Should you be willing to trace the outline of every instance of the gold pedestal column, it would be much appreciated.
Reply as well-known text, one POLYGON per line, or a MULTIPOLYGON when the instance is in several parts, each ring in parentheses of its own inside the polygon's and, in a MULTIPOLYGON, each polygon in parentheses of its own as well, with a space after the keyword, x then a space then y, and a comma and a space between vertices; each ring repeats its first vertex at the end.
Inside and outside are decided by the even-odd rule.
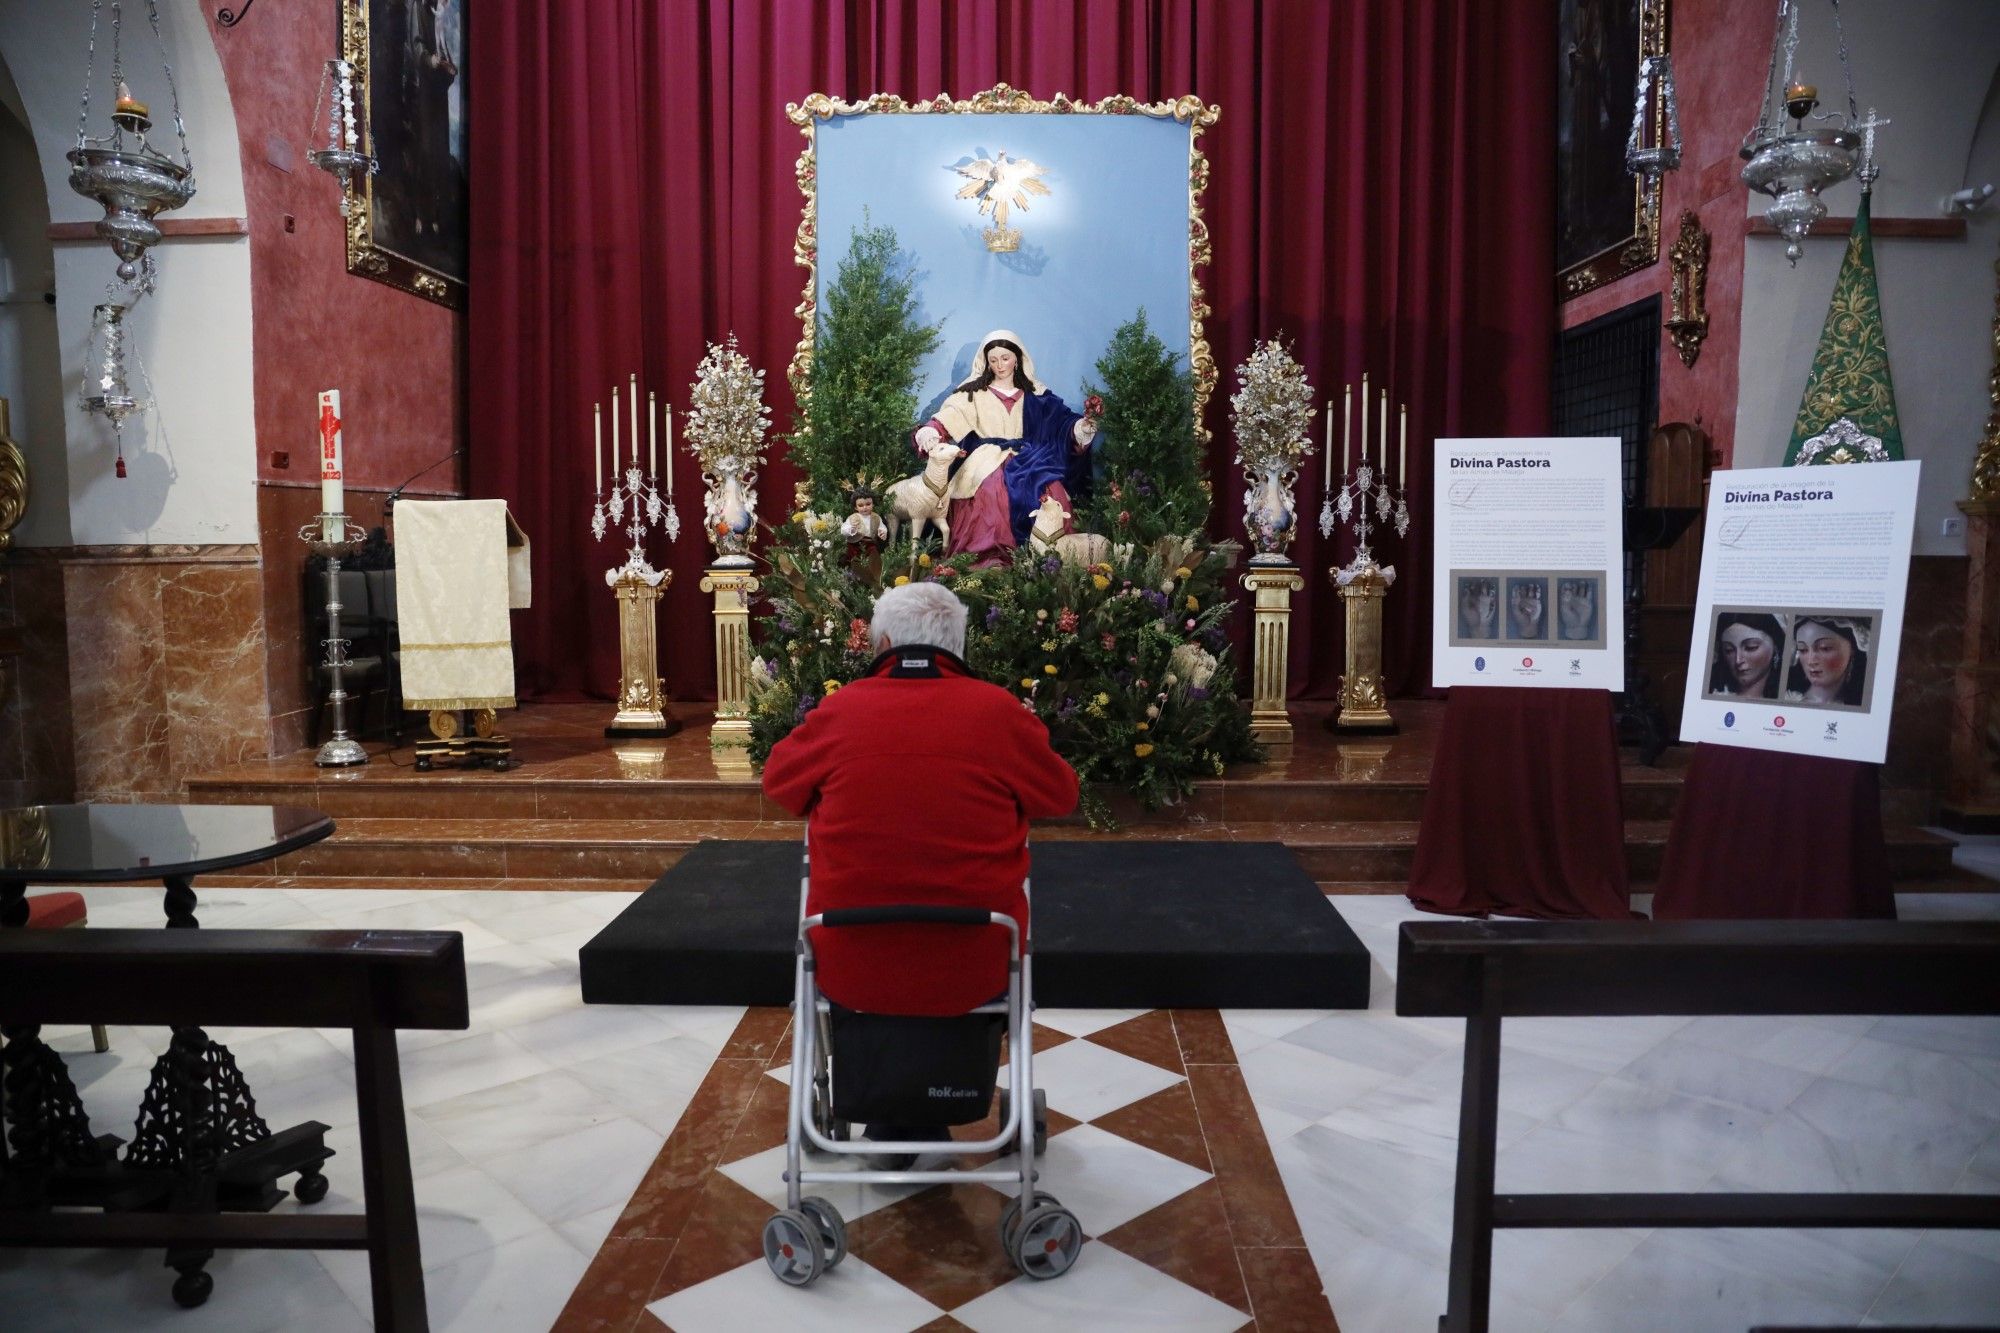
POLYGON ((1286 702, 1292 593, 1301 590, 1305 582, 1295 566, 1252 566, 1240 582, 1254 596, 1252 735, 1264 746, 1291 746, 1294 737, 1286 702))
POLYGON ((1341 732, 1382 733, 1398 729, 1384 702, 1382 669, 1382 616, 1384 599, 1394 575, 1369 560, 1343 582, 1347 569, 1329 570, 1345 608, 1345 672, 1340 679, 1339 709, 1328 721, 1329 728, 1341 732))
POLYGON ((749 699, 749 666, 752 655, 748 626, 750 602, 760 585, 752 569, 711 566, 700 583, 701 591, 714 594, 717 695, 715 718, 711 734, 711 747, 747 747, 750 740, 749 699))
POLYGON ((672 578, 672 570, 653 571, 629 566, 606 572, 607 584, 614 590, 619 606, 621 669, 617 712, 605 731, 606 738, 657 738, 672 735, 681 727, 670 711, 658 665, 657 607, 672 578))

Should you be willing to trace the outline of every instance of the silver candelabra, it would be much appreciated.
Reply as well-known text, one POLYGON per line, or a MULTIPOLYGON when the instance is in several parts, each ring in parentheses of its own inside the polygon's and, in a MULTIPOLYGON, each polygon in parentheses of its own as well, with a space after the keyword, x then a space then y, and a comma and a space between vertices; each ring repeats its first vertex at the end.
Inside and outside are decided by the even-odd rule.
POLYGON ((591 528, 594 539, 602 541, 613 527, 620 528, 630 541, 626 564, 620 569, 607 571, 607 581, 615 582, 620 574, 631 572, 646 576, 655 574, 643 550, 644 534, 654 526, 664 531, 669 542, 677 540, 681 526, 671 495, 662 493, 658 487, 658 476, 647 477, 635 463, 624 470, 622 478, 616 477, 607 495, 593 497, 591 528))
POLYGON ((1357 543, 1356 555, 1347 568, 1357 571, 1375 562, 1370 547, 1370 534, 1381 524, 1392 523, 1398 538, 1406 536, 1410 522, 1406 487, 1392 487, 1385 474, 1378 479, 1376 469, 1364 458, 1353 472, 1351 481, 1343 475, 1339 489, 1324 497, 1319 519, 1319 529, 1323 538, 1330 538, 1339 526, 1352 526, 1357 543))
POLYGON ((338 767, 363 765, 369 760, 363 745, 347 733, 346 706, 349 696, 344 688, 344 672, 349 663, 350 640, 342 635, 339 573, 342 559, 357 549, 367 535, 360 526, 350 523, 344 513, 320 513, 298 531, 311 552, 326 561, 326 594, 327 628, 325 668, 330 672, 331 687, 328 696, 333 716, 333 734, 315 753, 317 766, 338 767), (338 540, 327 537, 329 533, 340 533, 338 540))

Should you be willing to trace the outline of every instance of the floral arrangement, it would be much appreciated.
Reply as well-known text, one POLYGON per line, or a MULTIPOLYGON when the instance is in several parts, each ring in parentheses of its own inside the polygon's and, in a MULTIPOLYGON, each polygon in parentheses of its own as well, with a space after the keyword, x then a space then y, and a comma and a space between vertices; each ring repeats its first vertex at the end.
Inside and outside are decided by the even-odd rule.
POLYGON ((1296 509, 1292 494, 1301 462, 1314 453, 1309 427, 1314 413, 1312 388, 1302 368, 1280 339, 1261 341, 1238 371, 1239 391, 1231 397, 1231 422, 1237 446, 1236 462, 1245 468, 1245 523, 1259 553, 1252 563, 1286 563, 1285 553, 1296 534, 1296 509))
POLYGON ((756 479, 771 415, 763 399, 765 371, 754 368, 738 348, 733 332, 723 345, 710 344, 697 369, 684 429, 688 443, 700 461, 706 487, 704 522, 722 564, 747 564, 756 522, 756 479))
POLYGON ((1258 754, 1236 692, 1225 627, 1230 608, 1225 581, 1239 548, 1194 537, 1164 537, 1146 547, 1120 547, 1112 560, 1086 564, 1020 550, 1009 565, 974 569, 970 555, 941 558, 903 543, 875 558, 841 564, 836 519, 803 512, 772 534, 765 635, 751 673, 752 758, 759 761, 824 698, 861 674, 874 658, 867 631, 874 601, 884 588, 927 579, 949 585, 969 607, 966 660, 976 674, 1011 691, 1048 726, 1054 747, 1074 766, 1085 786, 1084 812, 1095 827, 1113 823, 1099 784, 1125 787, 1149 810, 1185 798, 1198 780, 1258 754))

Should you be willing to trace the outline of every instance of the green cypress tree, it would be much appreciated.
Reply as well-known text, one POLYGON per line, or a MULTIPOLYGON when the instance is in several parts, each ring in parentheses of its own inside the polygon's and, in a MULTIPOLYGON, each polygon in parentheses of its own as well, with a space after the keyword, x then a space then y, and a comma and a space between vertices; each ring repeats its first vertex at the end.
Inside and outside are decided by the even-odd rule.
POLYGON ((914 389, 919 361, 939 343, 939 326, 920 322, 913 258, 901 249, 893 227, 873 225, 865 216, 840 264, 816 324, 815 345, 807 376, 808 395, 796 414, 789 442, 795 460, 810 481, 815 509, 830 512, 843 508, 843 485, 858 477, 899 478, 911 472, 916 461, 907 440, 919 405, 914 389))
POLYGON ((1166 535, 1199 531, 1206 521, 1210 499, 1202 484, 1202 446, 1194 426, 1192 377, 1181 365, 1182 358, 1151 332, 1144 310, 1116 330, 1095 370, 1098 383, 1086 386, 1086 393, 1100 395, 1105 408, 1100 423, 1099 476, 1087 528, 1120 540, 1149 542, 1166 535))

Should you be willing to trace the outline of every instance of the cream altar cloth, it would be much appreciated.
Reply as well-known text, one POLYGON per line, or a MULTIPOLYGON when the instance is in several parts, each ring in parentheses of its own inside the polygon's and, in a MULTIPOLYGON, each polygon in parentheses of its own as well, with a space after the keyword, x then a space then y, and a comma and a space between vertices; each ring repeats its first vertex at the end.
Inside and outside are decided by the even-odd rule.
POLYGON ((434 502, 404 501, 395 507, 396 579, 404 707, 415 710, 513 707, 516 703, 509 609, 530 606, 529 542, 500 499, 434 502))

